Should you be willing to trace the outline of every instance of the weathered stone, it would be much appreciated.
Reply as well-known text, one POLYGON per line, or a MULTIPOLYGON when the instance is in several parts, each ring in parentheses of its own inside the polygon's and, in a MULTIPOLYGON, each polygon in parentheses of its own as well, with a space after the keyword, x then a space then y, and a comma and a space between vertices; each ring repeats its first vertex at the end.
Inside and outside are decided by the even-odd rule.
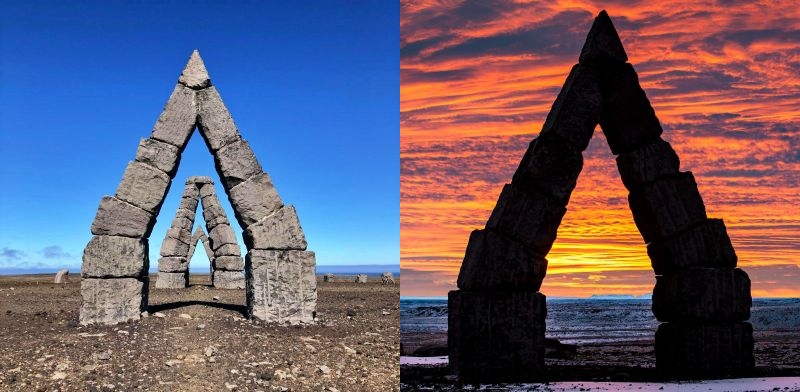
POLYGON ((215 269, 221 270, 234 271, 242 271, 244 268, 244 262, 242 256, 221 256, 214 259, 214 265, 215 269))
POLYGON ((202 242, 209 260, 214 260, 213 253, 208 244, 208 240, 205 233, 202 228, 198 226, 191 238, 189 251, 188 253, 187 260, 191 260, 198 242, 202 242))
POLYGON ((186 185, 192 184, 196 185, 195 189, 199 189, 197 187, 201 186, 204 184, 209 184, 213 185, 214 183, 213 179, 211 177, 205 176, 189 176, 186 181, 186 185))
POLYGON ((742 377, 754 371, 755 365, 753 353, 754 343, 752 325, 745 322, 735 323, 691 324, 662 323, 656 332, 655 341, 656 368, 662 375, 688 377, 742 377))
POLYGON ((650 243, 647 247, 653 269, 657 275, 669 274, 678 270, 693 267, 735 268, 737 263, 737 257, 722 219, 709 219, 709 220, 689 230, 669 239, 650 243))
POLYGON ((557 230, 563 217, 566 212, 565 208, 539 192, 527 192, 517 189, 513 184, 506 184, 503 189, 496 205, 487 223, 486 227, 522 243, 538 254, 547 254, 556 238, 557 230))
POLYGON ((145 275, 149 266, 148 243, 146 239, 117 236, 93 236, 84 249, 81 275, 85 278, 106 278, 139 277, 145 275))
POLYGON ((213 250, 217 250, 221 246, 225 244, 237 244, 236 237, 232 229, 229 225, 219 224, 209 231, 208 237, 210 246, 213 250))
POLYGON ((674 176, 660 179, 631 191, 628 198, 631 211, 635 222, 645 242, 648 243, 669 237, 687 229, 694 225, 704 222, 707 218, 704 204, 698 190, 697 185, 691 172, 683 172, 674 176))
MULTIPOLYGON (((184 218, 191 221, 193 223, 196 215, 196 211, 183 208, 179 208, 176 213, 176 218, 184 218)), ((186 229, 190 231, 190 228, 186 229)))
POLYGON ((189 230, 193 227, 194 223, 194 221, 186 218, 187 217, 181 216, 176 216, 173 220, 170 227, 185 230, 189 230))
POLYGON ((212 277, 214 287, 220 289, 245 289, 245 277, 242 271, 232 271, 214 270, 212 277))
POLYGON ((615 28, 611 20, 604 9, 597 16, 588 34, 579 58, 579 62, 610 62, 625 63, 628 58, 615 28))
POLYGON ((670 275, 657 276, 652 298, 652 309, 654 314, 659 321, 665 321, 686 323, 705 322, 731 322, 747 320, 750 316, 750 309, 752 302, 750 291, 750 280, 746 273, 740 269, 708 268, 691 268, 686 270, 678 271, 670 275))
POLYGON ((333 274, 327 273, 323 275, 323 278, 324 282, 334 282, 335 280, 335 278, 333 274))
POLYGON ((357 274, 354 280, 355 283, 366 283, 368 282, 368 278, 366 274, 357 274))
POLYGON ((247 307, 250 317, 270 322, 307 323, 313 322, 315 317, 317 296, 316 289, 315 252, 294 250, 282 251, 253 249, 249 251, 246 257, 247 285, 247 307))
POLYGON ((198 122, 200 132, 210 150, 216 152, 224 146, 241 138, 236 126, 228 110, 225 106, 216 88, 212 86, 206 89, 197 92, 197 98, 199 111, 198 122))
POLYGON ((172 93, 165 107, 154 126, 151 136, 152 139, 156 139, 170 144, 177 147, 182 151, 189 139, 195 127, 197 116, 197 112, 195 102, 195 91, 178 83, 172 93))
POLYGON ((79 321, 81 325, 96 324, 112 325, 130 320, 138 320, 142 312, 146 310, 147 298, 147 278, 139 279, 131 278, 109 279, 102 279, 82 278, 81 283, 81 294, 82 300, 79 321))
POLYGON ((151 233, 156 221, 154 215, 149 212, 111 196, 104 196, 101 201, 91 228, 92 234, 101 235, 120 236, 142 238, 147 238, 151 233))
POLYGON ((69 270, 67 269, 60 269, 56 274, 54 278, 54 283, 57 284, 63 284, 68 283, 69 270))
POLYGON ((676 153, 672 148, 669 143, 659 138, 657 142, 645 146, 627 153, 619 154, 616 159, 618 170, 621 176, 622 181, 628 190, 633 189, 643 184, 652 182, 662 176, 676 175, 679 171, 680 162, 676 153))
POLYGON ((576 64, 572 69, 563 86, 547 117, 540 135, 554 133, 572 144, 579 152, 586 149, 595 129, 599 122, 602 98, 597 80, 597 76, 592 67, 586 65, 576 64))
POLYGON ((171 273, 182 272, 188 272, 189 262, 187 257, 171 256, 173 257, 160 257, 158 261, 158 269, 159 273, 166 272, 171 273))
POLYGON ((242 228, 246 228, 250 225, 270 215, 283 205, 282 201, 270 179, 268 173, 261 173, 254 176, 230 189, 229 196, 233 209, 236 218, 242 228))
POLYGON ((164 257, 171 256, 179 256, 184 257, 188 254, 189 244, 186 243, 172 237, 166 236, 163 241, 160 250, 160 256, 164 257))
POLYGON ((175 176, 180 159, 180 153, 179 148, 173 145, 153 139, 141 139, 140 143, 137 150, 135 160, 152 166, 166 173, 171 177, 175 176))
POLYGON ((213 251, 214 257, 231 256, 241 256, 241 250, 238 244, 224 244, 219 247, 213 251))
POLYGON ((159 272, 156 281, 155 288, 167 288, 171 289, 180 288, 188 288, 188 278, 189 274, 188 270, 181 272, 159 272))
POLYGON ((381 274, 381 280, 382 284, 390 284, 394 285, 395 281, 392 273, 390 272, 385 272, 381 274))
POLYGON ((658 140, 663 131, 659 121, 645 93, 640 86, 637 74, 631 64, 607 64, 602 67, 599 78, 603 98, 603 108, 600 119, 600 125, 607 139, 609 146, 614 154, 619 154, 629 152, 658 140))
POLYGON ((179 82, 187 87, 198 90, 209 87, 211 83, 209 76, 202 60, 197 50, 194 50, 187 64, 179 77, 179 82))
POLYGON ((196 211, 198 205, 199 199, 196 197, 182 197, 179 206, 179 208, 184 209, 188 211, 196 211))
POLYGON ((188 245, 190 244, 191 240, 191 231, 174 227, 167 230, 166 235, 168 237, 176 239, 188 245))
POLYGON ((544 257, 535 253, 525 246, 517 241, 506 237, 489 229, 473 231, 470 237, 457 282, 458 287, 463 290, 493 289, 538 291, 546 274, 547 261, 544 257))
POLYGON ((532 291, 501 290, 493 291, 475 291, 455 290, 448 294, 448 336, 449 358, 451 369, 462 383, 483 383, 525 381, 543 374, 544 366, 546 302, 543 294, 532 291))
POLYGON ((243 239, 248 249, 306 250, 307 244, 295 210, 294 207, 290 205, 285 205, 274 213, 258 222, 247 227, 243 234, 243 239))
POLYGON ((216 152, 214 156, 215 160, 215 165, 219 174, 224 187, 229 190, 253 176, 262 173, 262 168, 246 140, 243 139, 229 143, 216 152))
POLYGON ((216 189, 213 183, 209 184, 203 184, 199 186, 198 190, 200 198, 205 198, 210 196, 213 195, 216 197, 216 189))
POLYGON ((546 135, 541 135, 532 142, 521 161, 518 168, 514 174, 512 182, 518 189, 541 192, 557 200, 565 206, 568 202, 570 194, 574 188, 583 163, 581 151, 571 146, 571 144, 554 133, 546 135))
POLYGON ((203 199, 203 217, 206 222, 206 226, 209 231, 215 226, 219 224, 229 224, 226 214, 224 210, 217 200, 215 196, 210 196, 203 199))
POLYGON ((115 196, 119 199, 145 210, 157 216, 171 183, 171 178, 165 173, 149 165, 135 161, 131 161, 127 167, 123 177, 119 185, 115 196))

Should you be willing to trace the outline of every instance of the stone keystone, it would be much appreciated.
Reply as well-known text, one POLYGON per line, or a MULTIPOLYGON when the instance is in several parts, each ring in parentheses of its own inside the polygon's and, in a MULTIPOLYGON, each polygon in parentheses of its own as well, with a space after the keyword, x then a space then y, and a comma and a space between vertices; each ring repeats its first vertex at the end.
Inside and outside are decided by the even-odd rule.
POLYGON ((211 81, 204 64, 197 50, 194 50, 188 62, 179 78, 180 83, 190 88, 197 90, 206 88, 211 85, 211 81))
POLYGON ((610 18, 605 10, 602 10, 595 19, 583 47, 578 62, 583 63, 587 61, 610 61, 622 63, 626 62, 628 58, 617 32, 610 18))

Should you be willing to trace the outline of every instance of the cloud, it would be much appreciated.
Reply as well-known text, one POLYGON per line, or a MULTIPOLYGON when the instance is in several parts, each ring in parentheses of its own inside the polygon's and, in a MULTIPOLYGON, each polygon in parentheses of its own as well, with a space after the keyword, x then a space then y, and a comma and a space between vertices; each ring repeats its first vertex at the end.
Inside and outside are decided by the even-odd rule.
POLYGON ((4 259, 4 261, 13 261, 20 260, 26 256, 26 253, 20 250, 4 247, 0 252, 0 258, 4 259))
POLYGON ((56 245, 51 245, 53 246, 48 246, 42 249, 40 252, 45 258, 50 259, 55 259, 70 258, 74 256, 64 251, 61 247, 56 245))

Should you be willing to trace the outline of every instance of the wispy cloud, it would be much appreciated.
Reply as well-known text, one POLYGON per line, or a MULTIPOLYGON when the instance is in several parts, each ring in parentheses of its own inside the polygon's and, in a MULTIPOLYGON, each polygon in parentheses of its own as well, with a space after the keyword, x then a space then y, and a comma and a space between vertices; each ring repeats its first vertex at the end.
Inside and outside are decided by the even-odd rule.
POLYGON ((5 261, 15 261, 23 259, 27 254, 21 250, 4 247, 0 252, 0 257, 5 261))
POLYGON ((61 246, 53 245, 52 246, 48 246, 42 249, 40 252, 45 258, 50 259, 60 259, 73 257, 72 255, 64 251, 61 246))

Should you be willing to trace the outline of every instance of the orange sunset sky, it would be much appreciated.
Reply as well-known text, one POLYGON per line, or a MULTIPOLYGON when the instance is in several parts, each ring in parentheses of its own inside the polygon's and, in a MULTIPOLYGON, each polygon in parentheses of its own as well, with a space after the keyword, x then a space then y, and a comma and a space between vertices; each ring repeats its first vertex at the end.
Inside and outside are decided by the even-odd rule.
MULTIPOLYGON (((578 55, 594 18, 601 9, 607 9, 664 129, 663 138, 671 143, 681 159, 681 171, 693 171, 710 217, 723 218, 742 267, 752 278, 752 296, 800 296, 800 80, 800 8, 792 1, 760 1, 673 2, 585 1, 451 1, 401 0, 401 292, 403 296, 441 296, 453 289, 470 232, 484 226, 504 183, 508 183, 530 141, 536 137, 550 108, 578 55)), ((592 294, 650 294, 655 281, 644 244, 634 224, 627 203, 627 192, 619 178, 613 156, 599 127, 584 155, 584 167, 558 232, 558 239, 547 257, 550 265, 541 291, 548 296, 588 296, 592 294)))

